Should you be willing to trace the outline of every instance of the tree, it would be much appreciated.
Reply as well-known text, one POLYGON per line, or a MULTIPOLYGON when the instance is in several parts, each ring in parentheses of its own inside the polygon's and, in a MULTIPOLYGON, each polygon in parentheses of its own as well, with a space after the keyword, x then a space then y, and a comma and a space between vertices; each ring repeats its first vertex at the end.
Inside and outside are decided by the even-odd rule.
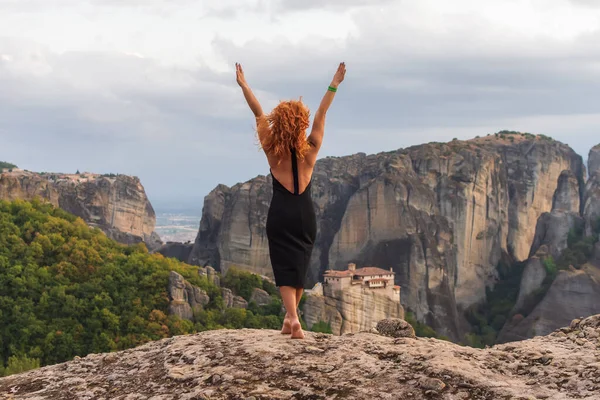
POLYGON ((9 172, 12 172, 12 169, 19 168, 14 164, 2 161, 0 161, 0 171, 3 169, 9 169, 9 172))
POLYGON ((316 323, 311 327, 311 331, 316 332, 331 334, 333 333, 332 331, 331 324, 328 322, 320 321, 316 323))

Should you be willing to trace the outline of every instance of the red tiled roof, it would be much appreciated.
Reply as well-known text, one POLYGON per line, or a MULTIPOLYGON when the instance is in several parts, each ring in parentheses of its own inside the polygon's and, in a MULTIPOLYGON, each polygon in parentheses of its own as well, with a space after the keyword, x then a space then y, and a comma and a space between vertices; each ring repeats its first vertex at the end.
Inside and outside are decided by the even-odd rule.
POLYGON ((326 270, 324 274, 325 277, 350 277, 353 275, 353 271, 349 271, 347 270, 343 271, 335 270, 326 270))
POLYGON ((379 278, 377 279, 372 279, 367 282, 386 282, 389 280, 387 279, 379 278))
POLYGON ((402 288, 398 285, 395 285, 394 288, 395 289, 399 289, 402 288))
POLYGON ((352 271, 355 275, 364 276, 383 275, 387 275, 394 274, 392 271, 386 270, 376 267, 365 267, 352 271))

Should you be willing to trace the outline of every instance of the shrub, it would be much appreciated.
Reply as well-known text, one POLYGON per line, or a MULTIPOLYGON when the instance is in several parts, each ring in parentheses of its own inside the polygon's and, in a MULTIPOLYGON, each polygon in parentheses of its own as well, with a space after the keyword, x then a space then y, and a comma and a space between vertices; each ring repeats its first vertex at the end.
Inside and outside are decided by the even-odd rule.
POLYGON ((2 161, 0 161, 0 171, 3 169, 9 169, 9 172, 12 172, 12 169, 18 168, 17 165, 10 163, 2 161))
POLYGON ((331 334, 333 333, 332 331, 331 324, 323 321, 319 321, 312 326, 311 331, 316 332, 331 334))
POLYGON ((40 360, 36 358, 30 358, 26 356, 10 356, 6 368, 5 368, 0 365, 0 376, 6 376, 20 373, 35 369, 40 367, 40 360))

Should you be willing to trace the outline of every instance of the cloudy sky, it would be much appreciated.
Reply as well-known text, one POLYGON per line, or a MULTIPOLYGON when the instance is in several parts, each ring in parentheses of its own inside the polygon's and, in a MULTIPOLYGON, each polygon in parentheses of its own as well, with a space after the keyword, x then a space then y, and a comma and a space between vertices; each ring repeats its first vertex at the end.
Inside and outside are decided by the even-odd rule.
POLYGON ((339 62, 346 61, 348 73, 329 114, 321 156, 381 152, 424 142, 468 138, 507 129, 546 134, 567 143, 584 156, 600 139, 600 1, 590 0, 302 0, 0 0, 0 158, 30 170, 116 172, 140 176, 155 207, 196 204, 201 209, 202 199, 217 183, 234 184, 268 172, 268 167, 255 142, 252 117, 235 82, 234 62, 242 62, 248 80, 267 110, 280 100, 301 97, 315 110, 339 62))

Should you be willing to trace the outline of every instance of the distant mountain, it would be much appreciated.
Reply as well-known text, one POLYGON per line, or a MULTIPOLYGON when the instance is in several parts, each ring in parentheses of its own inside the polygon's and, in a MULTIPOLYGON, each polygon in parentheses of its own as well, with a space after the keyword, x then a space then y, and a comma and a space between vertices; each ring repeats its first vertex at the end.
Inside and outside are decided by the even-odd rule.
MULTIPOLYGON (((342 269, 351 261, 359 266, 373 265, 396 272, 396 284, 402 287, 402 305, 422 323, 455 340, 472 341, 476 345, 493 342, 506 321, 517 300, 523 267, 517 266, 530 258, 533 245, 542 245, 554 235, 555 249, 564 250, 572 221, 581 220, 590 227, 600 200, 600 196, 593 196, 595 186, 586 187, 583 159, 568 146, 543 135, 504 131, 466 141, 454 140, 448 143, 432 143, 371 155, 361 153, 344 157, 328 157, 317 162, 313 178, 313 197, 318 219, 318 234, 309 273, 311 285, 318 282, 327 268, 342 269), (539 224, 554 209, 556 214, 575 215, 559 224, 539 224), (549 226, 547 234, 539 230, 549 226), (480 309, 495 311, 482 313, 480 309)), ((224 272, 233 264, 262 275, 271 275, 265 224, 272 191, 270 176, 260 176, 232 187, 218 185, 205 199, 200 228, 192 250, 180 251, 189 263, 212 266, 224 272)), ((580 316, 567 313, 561 317, 561 321, 580 316)), ((591 227, 586 229, 579 237, 592 235, 591 227)), ((590 171, 595 163, 590 155, 590 171)))
POLYGON ((13 168, 11 172, 7 170, 0 174, 0 200, 31 200, 35 198, 41 198, 81 218, 91 226, 100 228, 110 237, 122 243, 128 244, 144 242, 149 249, 154 249, 161 245, 160 238, 154 232, 156 218, 154 210, 139 179, 124 175, 83 173, 79 174, 35 173, 13 168))

